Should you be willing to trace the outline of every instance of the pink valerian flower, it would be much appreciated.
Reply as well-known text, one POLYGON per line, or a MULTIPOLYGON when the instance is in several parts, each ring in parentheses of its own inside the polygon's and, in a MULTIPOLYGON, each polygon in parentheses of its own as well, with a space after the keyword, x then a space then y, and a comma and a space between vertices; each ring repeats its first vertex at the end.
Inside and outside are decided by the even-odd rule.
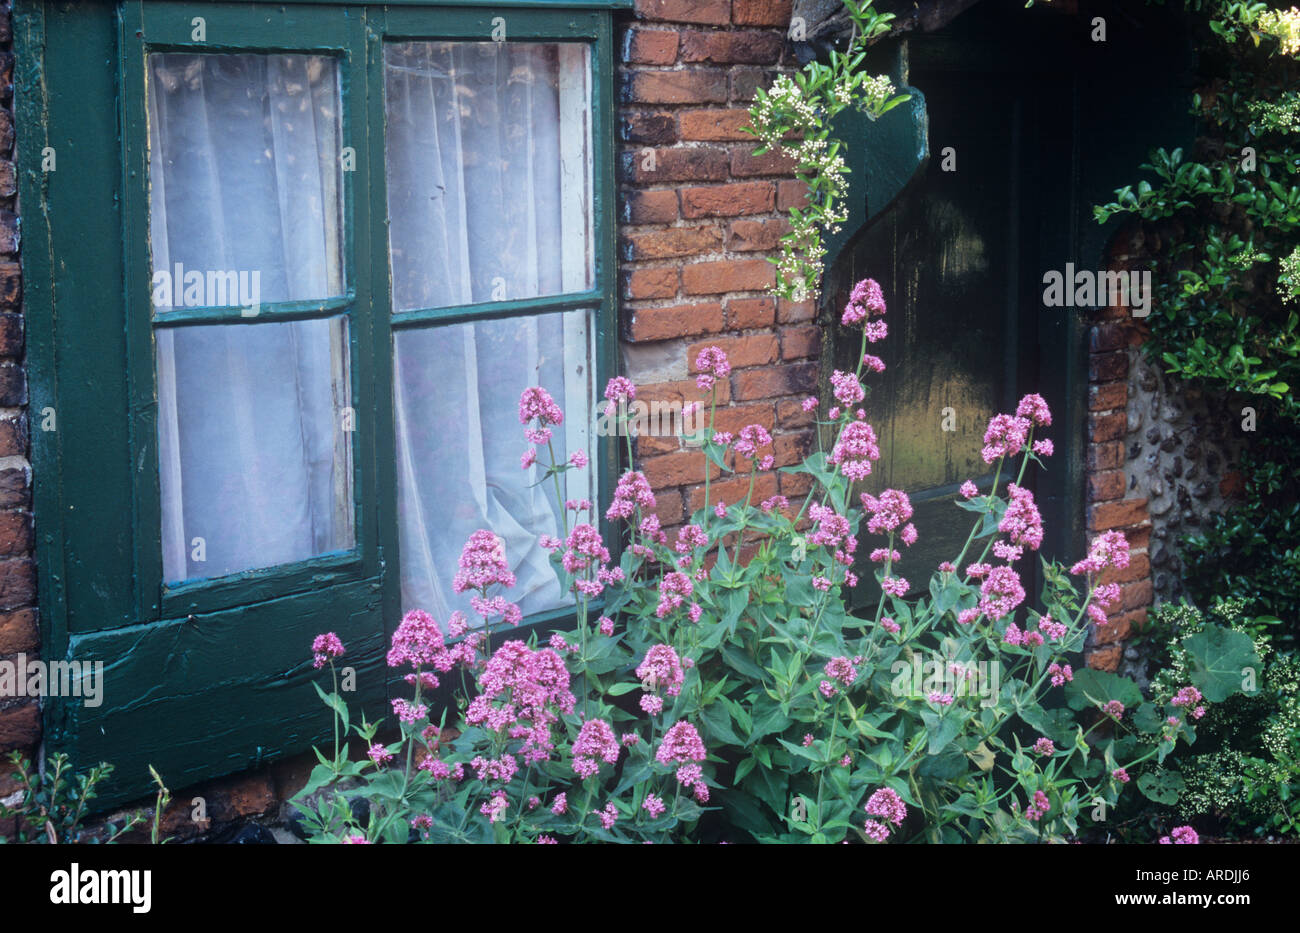
POLYGON ((614 622, 609 616, 601 616, 598 620, 598 630, 605 636, 612 636, 614 632, 614 622))
POLYGON ((838 691, 833 681, 821 680, 819 684, 818 688, 822 695, 827 699, 833 698, 838 691))
POLYGON ((938 566, 938 570, 943 573, 955 573, 956 569, 955 565, 948 561, 944 561, 938 566))
POLYGON ((628 470, 619 478, 611 504, 605 515, 608 520, 627 519, 633 516, 638 508, 645 512, 655 507, 655 498, 648 482, 641 472, 628 470))
POLYGON ((722 431, 716 431, 712 437, 712 442, 722 447, 726 447, 730 445, 734 439, 734 435, 730 432, 722 431))
POLYGON ((636 393, 636 386, 626 377, 617 376, 610 379, 604 392, 604 397, 607 401, 604 412, 607 417, 613 417, 619 406, 635 399, 636 393))
POLYGON ((801 407, 804 412, 812 412, 817 408, 819 403, 817 398, 809 395, 802 403, 801 407))
POLYGON ((993 544, 993 550, 994 554, 998 559, 1013 563, 1022 557, 1023 550, 1020 546, 1014 545, 1002 541, 998 541, 993 544))
POLYGON ((806 733, 803 737, 801 745, 804 747, 809 747, 813 744, 814 740, 814 736, 810 733, 806 733))
POLYGON ((963 498, 969 500, 978 494, 978 488, 973 481, 967 480, 960 487, 959 491, 963 498))
POLYGON ((868 278, 858 282, 851 291, 850 298, 843 312, 841 321, 843 325, 850 326, 862 322, 875 315, 882 315, 886 313, 886 306, 881 287, 875 280, 868 278))
POLYGON ((635 672, 647 691, 663 690, 670 696, 679 696, 684 680, 684 674, 678 654, 671 645, 659 644, 651 647, 635 672))
POLYGON ((714 345, 700 351, 696 360, 696 367, 700 373, 696 378, 697 387, 702 391, 710 391, 714 386, 716 379, 724 378, 731 372, 731 367, 724 351, 714 345))
POLYGON ((835 421, 839 419, 842 410, 837 406, 833 406, 828 411, 827 415, 831 421, 835 421))
POLYGON ((827 461, 840 467, 840 471, 849 479, 856 481, 863 479, 870 474, 872 469, 871 462, 880 459, 881 454, 874 429, 867 422, 859 420, 848 423, 841 432, 827 461))
POLYGON ((1128 566, 1130 557, 1129 552, 1129 545, 1123 533, 1118 531, 1107 531, 1093 540, 1088 556, 1071 567, 1070 573, 1077 575, 1099 572, 1109 566, 1122 569, 1128 566))
POLYGON ((901 559, 901 553, 896 550, 891 550, 884 548, 878 548, 871 551, 869 557, 872 562, 882 563, 887 560, 892 561, 897 561, 901 559))
POLYGON ((521 608, 515 603, 506 600, 504 596, 497 595, 490 598, 485 598, 476 594, 471 597, 471 608, 486 620, 500 616, 505 623, 516 626, 523 620, 523 614, 521 608))
POLYGON ((421 830, 428 830, 432 828, 433 822, 432 817, 426 814, 421 814, 411 819, 410 824, 413 828, 421 830))
POLYGON ((687 524, 679 529, 674 549, 681 554, 688 554, 695 547, 704 547, 708 545, 708 536, 700 526, 693 524, 687 524))
POLYGON ((951 705, 954 701, 954 697, 951 695, 935 691, 929 694, 927 698, 928 702, 938 705, 943 706, 951 705))
POLYGON ((518 771, 518 763, 515 756, 507 753, 496 759, 491 759, 480 756, 476 756, 470 763, 475 770, 477 779, 481 781, 497 780, 507 785, 518 771))
POLYGON ((550 648, 535 651, 519 640, 510 640, 501 645, 488 660, 478 680, 479 692, 466 711, 465 718, 472 725, 484 725, 495 733, 517 724, 524 730, 517 736, 525 739, 520 751, 528 764, 549 759, 553 747, 551 729, 561 713, 571 715, 577 701, 570 689, 570 676, 562 658, 550 648))
POLYGON ((595 719, 584 722, 572 746, 573 769, 580 777, 587 778, 593 776, 599 771, 600 763, 595 759, 600 759, 609 764, 617 763, 619 752, 619 746, 610 725, 603 720, 595 719))
POLYGON ((1117 720, 1122 718, 1125 710, 1124 704, 1117 700, 1110 700, 1102 706, 1102 711, 1107 715, 1117 720))
POLYGON ((756 459, 758 450, 772 444, 772 437, 765 428, 758 424, 750 424, 741 429, 738 437, 732 445, 732 449, 742 456, 751 459, 756 459))
POLYGON ((687 575, 680 572, 671 572, 666 574, 660 584, 660 601, 656 610, 656 617, 663 618, 681 606, 684 600, 693 594, 693 584, 687 575))
POLYGON ((1186 825, 1173 829, 1170 836, 1163 836, 1158 840, 1159 844, 1199 844, 1199 836, 1190 825, 1186 825))
POLYGON ((412 724, 425 717, 429 711, 426 704, 414 704, 400 698, 395 698, 391 702, 394 713, 402 723, 412 724))
POLYGON ((1041 755, 1048 756, 1055 754, 1056 749, 1052 740, 1046 737, 1041 737, 1034 743, 1033 748, 1035 752, 1041 755))
POLYGON ((550 395, 543 387, 532 387, 525 390, 521 395, 519 406, 519 419, 521 424, 526 425, 535 418, 543 427, 548 426, 560 425, 563 421, 563 413, 550 395))
POLYGON ((962 609, 957 613, 957 622, 961 625, 968 625, 974 623, 982 614, 978 608, 962 609))
POLYGON ((1007 534, 1012 543, 1029 547, 1032 550, 1038 550, 1043 540, 1043 526, 1041 516, 1036 506, 1032 492, 1011 482, 1008 486, 1009 501, 1007 508, 998 527, 999 531, 1007 534))
POLYGON ((1195 687, 1190 685, 1180 689, 1171 701, 1171 705, 1179 707, 1193 707, 1200 703, 1203 698, 1199 690, 1195 687))
POLYGON ((1017 416, 1029 419, 1035 426, 1050 426, 1052 422, 1050 410, 1044 399, 1039 394, 1027 394, 1020 400, 1016 412, 1017 416))
POLYGON ((865 834, 874 841, 882 843, 886 842, 890 834, 890 829, 885 823, 875 820, 868 820, 864 822, 863 827, 865 834))
POLYGON ((684 720, 680 720, 672 725, 665 734, 655 755, 657 761, 664 765, 704 761, 707 755, 703 742, 694 726, 684 720))
POLYGON ((372 844, 363 835, 355 834, 351 834, 344 837, 341 844, 372 844))
POLYGON ((1011 614, 1024 600, 1026 595, 1019 576, 1014 569, 1008 566, 999 566, 991 569, 981 585, 979 611, 995 621, 1011 614))
POLYGON ((819 575, 812 578, 811 585, 816 589, 827 593, 831 587, 831 580, 827 577, 819 575))
POLYGON ((1037 647, 1044 644, 1044 639, 1041 633, 1034 631, 1026 631, 1023 636, 1022 644, 1027 647, 1037 647))
POLYGON ((521 468, 526 470, 535 464, 537 460, 537 451, 535 447, 530 447, 525 452, 520 459, 521 468))
POLYGON ((660 798, 652 794, 647 794, 641 807, 650 815, 651 819, 656 819, 666 811, 666 806, 660 798))
POLYGON ((892 634, 897 634, 901 629, 900 625, 889 617, 882 617, 879 624, 883 629, 892 634))
POLYGON ((877 497, 864 493, 860 497, 864 510, 871 515, 867 525, 869 533, 882 534, 897 529, 909 520, 914 513, 906 492, 894 489, 886 489, 877 497))
POLYGON ((1026 810, 1025 815, 1028 820, 1033 821, 1037 821, 1047 814, 1051 808, 1050 802, 1046 794, 1042 791, 1038 790, 1034 794, 1032 799, 1026 810))
POLYGON ((1097 626, 1103 626, 1108 624, 1108 618, 1104 609, 1094 601, 1089 603, 1086 608, 1086 613, 1097 626))
POLYGON ((720 519, 726 519, 728 510, 727 505, 723 502, 718 502, 714 507, 714 514, 720 519))
POLYGON ((516 579, 505 558, 504 541, 489 530, 479 529, 472 534, 466 543, 459 559, 459 568, 453 580, 453 591, 459 594, 471 589, 483 591, 496 583, 508 588, 515 585, 516 579))
POLYGON ((789 502, 786 496, 779 494, 762 501, 760 508, 765 514, 769 514, 778 509, 783 510, 789 508, 789 502))
POLYGON ((567 811, 567 793, 561 792, 556 796, 550 809, 554 815, 564 815, 567 811))
POLYGON ((1059 641, 1065 636, 1068 630, 1067 625, 1054 621, 1051 617, 1049 613, 1041 617, 1038 622, 1038 630, 1044 633, 1046 637, 1054 641, 1059 641))
POLYGON ((825 672, 827 676, 837 681, 844 687, 851 687, 858 677, 858 671, 850 658, 843 656, 838 656, 830 659, 825 666, 825 672))
POLYGON ((376 743, 371 745, 366 754, 376 766, 383 766, 389 763, 393 760, 393 756, 383 744, 376 743))
POLYGON ((866 340, 870 343, 875 343, 885 339, 888 333, 887 323, 882 320, 867 321, 863 327, 866 340))
POLYGON ((836 370, 832 373, 831 382, 835 399, 843 406, 852 407, 865 398, 865 390, 855 374, 836 370))
POLYGON ((910 588, 910 583, 906 578, 890 576, 886 576, 881 579, 881 587, 884 592, 890 595, 901 599, 906 595, 910 588))
POLYGON ((344 647, 338 636, 333 631, 317 635, 313 640, 312 646, 313 656, 313 667, 320 670, 327 663, 346 654, 344 647))
POLYGON ((910 522, 903 527, 900 533, 900 538, 906 546, 910 547, 918 540, 918 532, 914 524, 910 522))
POLYGON ((1024 641, 1024 635, 1015 622, 1011 622, 1007 627, 1003 635, 1003 643, 1019 647, 1024 641))
POLYGON ((984 437, 984 446, 980 454, 985 462, 990 464, 1005 456, 1015 456, 1025 447, 1032 424, 1027 418, 1002 414, 997 414, 990 421, 984 437))
POLYGON ((661 713, 664 707, 664 703, 663 698, 655 694, 645 693, 640 699, 639 704, 641 709, 649 715, 657 715, 661 713))
MULTIPOLYGON (((581 500, 566 500, 565 505, 566 510, 575 512, 592 511, 592 505, 591 500, 583 499, 581 500)), ((539 536, 539 542, 540 544, 543 536, 539 536)), ((543 548, 547 545, 542 544, 543 548)))
POLYGON ((846 768, 850 767, 852 762, 852 758, 851 754, 846 753, 840 760, 839 765, 846 768))
POLYGON ((605 565, 610 561, 610 553, 604 545, 599 530, 589 523, 579 523, 574 526, 566 542, 566 550, 561 560, 565 571, 576 578, 572 588, 590 598, 599 596, 605 585, 613 580, 605 565))
POLYGON ((1112 777, 1121 784, 1129 783, 1131 779, 1124 767, 1118 767, 1112 771, 1112 777))
POLYGON ((1033 453, 1041 457, 1048 457, 1054 455, 1054 447, 1053 443, 1049 438, 1033 441, 1032 448, 1033 453))
POLYGON ((558 841, 553 836, 545 834, 540 834, 535 841, 535 844, 543 844, 558 845, 558 841))
POLYGON ((604 830, 609 830, 613 828, 619 816, 616 806, 611 801, 601 810, 592 810, 592 814, 598 817, 604 830))
POLYGON ((580 469, 586 467, 589 461, 585 451, 581 449, 577 449, 569 456, 569 463, 574 467, 580 469))
POLYGON ((639 744, 641 740, 639 733, 629 732, 621 735, 620 740, 621 744, 629 748, 633 747, 639 744))
POLYGON ((1109 608, 1120 600, 1122 593, 1119 583, 1110 583, 1098 586, 1094 589, 1092 597, 1093 601, 1099 606, 1103 608, 1109 608))
MULTIPOLYGON (((874 821, 883 830, 885 839, 892 831, 891 827, 901 826, 907 815, 907 808, 898 794, 891 788, 885 787, 875 790, 863 808, 869 816, 880 818, 874 821)), ((877 838, 869 829, 867 834, 877 838)), ((882 837, 876 841, 885 841, 882 837)))
POLYGON ((456 662, 449 654, 436 620, 422 609, 412 609, 402 617, 393 635, 393 647, 389 648, 389 668, 398 668, 407 663, 418 672, 422 668, 435 668, 443 672, 451 671, 456 662))

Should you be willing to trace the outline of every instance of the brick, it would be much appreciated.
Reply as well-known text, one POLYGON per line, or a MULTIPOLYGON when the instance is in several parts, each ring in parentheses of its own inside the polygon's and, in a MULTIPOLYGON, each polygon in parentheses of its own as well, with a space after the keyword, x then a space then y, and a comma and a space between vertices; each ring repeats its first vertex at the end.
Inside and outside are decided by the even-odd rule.
POLYGON ((785 434, 776 436, 773 443, 776 467, 790 466, 802 462, 814 445, 814 440, 812 432, 803 432, 794 434, 785 434))
POLYGON ((26 556, 32 551, 33 542, 32 519, 30 513, 14 510, 0 512, 0 557, 26 556))
POLYGON ((749 336, 724 337, 692 345, 687 351, 691 373, 698 372, 696 362, 700 351, 710 346, 719 347, 725 352, 733 369, 739 369, 767 364, 777 361, 779 350, 778 338, 773 333, 749 336))
POLYGON ((0 109, 0 153, 8 154, 12 149, 14 141, 14 132, 12 115, 6 110, 0 109))
POLYGON ((768 26, 788 28, 792 12, 792 0, 732 0, 732 22, 737 25, 768 26))
POLYGON ((728 84, 725 72, 702 68, 687 70, 659 71, 639 71, 629 74, 623 86, 623 101, 630 103, 668 104, 717 103, 725 102, 728 97, 728 84))
POLYGON ((780 492, 793 500, 794 497, 806 495, 812 489, 813 479, 809 474, 779 474, 779 482, 780 492))
POLYGON ((639 435, 633 440, 636 459, 640 462, 647 458, 676 452, 681 450, 680 436, 661 437, 649 435, 639 435))
POLYGON ((623 296, 630 300, 671 298, 676 296, 679 282, 677 268, 636 268, 623 273, 623 296))
POLYGON ((1123 499, 1126 487, 1126 477, 1122 470, 1111 470, 1105 472, 1089 474, 1088 481, 1089 500, 1093 502, 1123 499))
POLYGON ((805 412, 802 408, 802 400, 781 400, 777 406, 777 423, 782 428, 794 428, 808 426, 814 423, 815 412, 805 412))
POLYGON ((721 229, 715 226, 699 226, 695 227, 678 227, 625 234, 621 239, 623 257, 627 260, 650 260, 699 255, 720 250, 723 244, 723 235, 721 229))
POLYGON ((769 31, 749 30, 710 31, 684 30, 681 36, 680 57, 683 62, 722 64, 774 64, 779 60, 785 39, 781 34, 769 31))
POLYGON ((635 11, 640 19, 653 21, 676 22, 720 26, 729 24, 731 13, 731 0, 635 0, 635 11))
POLYGON ((707 465, 710 480, 716 479, 720 474, 720 467, 708 460, 703 451, 682 451, 675 453, 649 458, 642 462, 641 469, 653 489, 687 485, 703 481, 707 465))
POLYGON ((1094 638, 1097 645, 1106 645, 1124 641, 1132 635, 1135 623, 1139 621, 1145 622, 1146 612, 1144 611, 1114 615, 1109 618, 1107 624, 1094 627, 1094 638))
POLYGON ((22 468, 0 469, 0 508, 7 508, 26 507, 30 505, 30 495, 29 470, 22 468))
POLYGON ((0 197, 12 197, 16 191, 16 178, 13 162, 6 160, 0 160, 0 197))
POLYGON ((723 328, 722 306, 717 303, 699 303, 672 307, 635 309, 630 312, 629 325, 629 337, 634 341, 662 340, 694 335, 720 332, 723 328))
POLYGON ((667 489, 662 491, 656 490, 655 495, 656 501, 654 513, 659 519, 663 527, 669 527, 684 522, 683 507, 683 498, 681 492, 676 490, 667 489))
POLYGON ((1090 440, 1094 443, 1102 443, 1122 439, 1127 431, 1127 415, 1123 412, 1108 414, 1089 413, 1089 428, 1090 440))
POLYGON ((1154 589, 1152 580, 1144 579, 1125 584, 1122 589, 1121 609, 1128 610, 1153 606, 1154 598, 1154 589))
MULTIPOLYGON (((745 475, 735 477, 711 485, 710 494, 711 505, 715 505, 721 500, 730 506, 743 503, 749 490, 749 476, 745 475)), ((759 472, 755 480, 753 492, 752 503, 756 505, 763 500, 777 494, 778 488, 777 477, 774 472, 759 472)), ((689 489, 688 500, 690 512, 693 513, 704 506, 705 492, 703 484, 689 489)))
POLYGON ((20 306, 22 293, 21 288, 21 266, 15 262, 0 262, 0 307, 15 309, 20 306))
POLYGON ((628 30, 624 37, 623 54, 624 62, 633 64, 666 65, 672 64, 676 59, 679 41, 679 34, 676 30, 666 29, 651 29, 635 27, 628 30))
MULTIPOLYGON (((694 379, 663 383, 655 383, 638 387, 637 400, 649 403, 654 401, 688 403, 701 401, 703 396, 704 404, 708 404, 708 394, 700 391, 694 379)), ((731 397, 729 380, 719 380, 716 384, 718 405, 726 405, 731 397)))
POLYGON ((1129 565, 1123 568, 1108 567, 1095 577, 1099 583, 1126 583, 1148 579, 1151 575, 1151 568, 1148 554, 1141 552, 1131 554, 1129 565))
POLYGON ((12 612, 0 614, 0 656, 15 654, 21 652, 32 653, 40 646, 40 635, 36 608, 23 608, 12 612))
POLYGON ((1128 371, 1128 359, 1126 351, 1119 350, 1091 355, 1089 361, 1089 381, 1093 383, 1107 382, 1126 378, 1128 371))
POLYGON ((621 137, 625 142, 646 144, 654 146, 674 144, 678 141, 677 122, 673 114, 660 111, 632 111, 624 113, 621 119, 621 137))
POLYGON ((731 153, 730 168, 732 176, 736 178, 769 175, 793 175, 797 164, 793 158, 781 152, 770 151, 761 155, 754 155, 752 147, 743 146, 733 148, 731 153))
POLYGON ((813 325, 784 328, 780 331, 781 354, 782 360, 803 359, 819 356, 821 347, 821 329, 813 325))
POLYGON ((18 253, 20 241, 17 216, 9 210, 0 210, 0 253, 12 255, 18 253))
POLYGON ((786 299, 779 299, 777 306, 777 317, 779 322, 783 324, 799 323, 813 320, 816 314, 815 304, 810 300, 802 302, 793 302, 786 299))
POLYGON ((624 179, 640 185, 655 185, 676 182, 697 182, 722 181, 726 179, 728 170, 728 156, 723 150, 709 147, 694 147, 689 149, 671 148, 651 148, 625 151, 622 156, 622 164, 624 179))
POLYGON ((729 97, 732 102, 743 103, 747 105, 752 102, 755 96, 755 92, 759 87, 766 88, 772 85, 778 75, 782 73, 782 69, 748 67, 743 66, 732 69, 729 81, 729 97))
POLYGON ((1115 350, 1126 346, 1128 342, 1127 325, 1116 322, 1104 322, 1091 327, 1089 333, 1089 350, 1093 353, 1115 350))
POLYGON ((0 313, 0 357, 9 358, 22 358, 24 351, 23 326, 23 320, 20 315, 11 313, 0 313))
POLYGON ((1123 409, 1127 407, 1127 385, 1122 382, 1114 382, 1101 385, 1089 385, 1089 410, 1096 411, 1123 409))
POLYGON ((725 242, 728 250, 737 252, 758 251, 772 251, 778 248, 782 237, 790 231, 789 222, 783 219, 773 220, 746 220, 736 221, 730 224, 725 242))
POLYGON ((700 109, 683 111, 678 115, 680 139, 696 141, 729 141, 753 139, 752 135, 744 132, 743 128, 750 125, 750 116, 747 109, 700 109))
POLYGON ((1092 669, 1111 672, 1117 671, 1123 652, 1122 646, 1115 644, 1099 646, 1089 654, 1087 660, 1088 666, 1092 669))
POLYGON ((655 190, 651 191, 628 191, 622 200, 622 215, 625 222, 631 224, 663 224, 675 222, 678 216, 677 192, 673 190, 655 190))
POLYGON ((702 187, 684 188, 681 193, 681 208, 683 217, 691 219, 712 216, 732 216, 765 213, 773 210, 775 203, 775 186, 769 182, 756 182, 702 187))
POLYGON ((778 182, 777 209, 781 211, 787 211, 794 207, 803 208, 807 207, 809 190, 805 182, 797 180, 785 180, 778 182))
POLYGON ((7 407, 14 407, 26 404, 27 398, 25 373, 23 367, 19 364, 6 362, 0 364, 0 406, 7 407))
POLYGON ((1245 495, 1245 482, 1244 475, 1239 471, 1230 471, 1224 475, 1219 484, 1219 490, 1221 495, 1229 499, 1236 499, 1245 495))
POLYGON ((682 271, 683 291, 692 295, 719 294, 736 291, 759 291, 769 289, 775 282, 775 269, 772 264, 761 260, 724 260, 689 264, 682 271))
POLYGON ((818 372, 818 363, 799 363, 744 371, 733 374, 731 378, 733 395, 738 401, 786 396, 804 396, 815 391, 818 372))
POLYGON ((729 300, 726 305, 727 323, 728 327, 738 330, 770 326, 774 323, 776 303, 773 298, 744 298, 729 300))
POLYGON ((35 568, 31 560, 23 558, 0 560, 0 609, 12 609, 34 605, 36 601, 35 568))
POLYGON ((1095 531, 1121 529, 1142 524, 1149 520, 1148 499, 1143 498, 1102 503, 1088 507, 1088 529, 1095 531))
POLYGON ((714 426, 716 430, 738 434, 743 427, 752 424, 760 425, 770 432, 775 428, 775 406, 769 402, 764 403, 753 403, 721 408, 716 412, 714 426))
POLYGON ((1087 449, 1086 466, 1088 471, 1099 471, 1117 468, 1123 465, 1125 458, 1125 448, 1122 441, 1115 441, 1099 444, 1090 444, 1087 449))
POLYGON ((39 741, 41 733, 39 705, 35 702, 28 702, 0 709, 0 753, 31 747, 39 741))
POLYGON ((1125 532, 1126 539, 1129 543, 1132 549, 1149 549, 1152 529, 1150 525, 1146 525, 1135 529, 1131 529, 1125 532))

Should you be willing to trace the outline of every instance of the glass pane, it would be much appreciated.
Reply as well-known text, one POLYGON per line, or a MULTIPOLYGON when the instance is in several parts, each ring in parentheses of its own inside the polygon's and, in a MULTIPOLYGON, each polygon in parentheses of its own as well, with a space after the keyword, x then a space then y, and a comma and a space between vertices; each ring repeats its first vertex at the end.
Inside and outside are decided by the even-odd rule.
MULTIPOLYGON (((594 445, 592 393, 592 312, 586 310, 423 329, 399 330, 395 336, 395 410, 402 596, 404 608, 425 608, 441 620, 453 609, 469 610, 468 594, 454 595, 451 586, 462 547, 472 532, 483 527, 501 536, 518 585, 506 595, 529 614, 566 603, 538 535, 562 535, 553 482, 541 483, 548 452, 541 451, 542 463, 521 469, 521 456, 529 447, 518 419, 520 394, 529 387, 541 384, 564 410, 564 421, 552 436, 556 460, 563 461, 579 448, 590 455, 594 445)), ((595 462, 567 473, 566 499, 596 499, 595 462)))
POLYGON ((157 330, 158 426, 164 578, 169 581, 205 578, 282 564, 354 546, 351 431, 355 422, 350 399, 347 324, 340 318, 292 322, 171 328, 157 330))
POLYGON ((494 42, 446 43, 415 42, 385 46, 386 159, 393 307, 396 311, 528 298, 590 289, 592 269, 589 51, 587 45, 494 42))
POLYGON ((328 57, 302 55, 154 53, 148 59, 151 236, 153 303, 157 310, 197 306, 220 307, 335 296, 344 293, 341 254, 341 112, 336 61, 328 57))

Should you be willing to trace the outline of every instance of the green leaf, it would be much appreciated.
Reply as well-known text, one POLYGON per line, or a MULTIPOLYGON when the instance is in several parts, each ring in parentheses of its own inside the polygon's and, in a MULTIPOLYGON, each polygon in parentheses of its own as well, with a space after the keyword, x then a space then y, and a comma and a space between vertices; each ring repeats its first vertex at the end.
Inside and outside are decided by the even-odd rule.
POLYGON ((1143 701, 1141 690, 1132 679, 1112 673, 1086 668, 1075 673, 1073 679, 1065 688, 1066 699, 1071 709, 1081 710, 1117 700, 1127 708, 1135 707, 1143 701))
POLYGON ((1185 785, 1181 774, 1175 771, 1164 770, 1142 774, 1137 781, 1137 785, 1142 794, 1152 801, 1167 805, 1176 804, 1185 785))
POLYGON ((1250 635, 1220 626, 1207 625, 1203 631, 1184 639, 1183 646, 1186 653, 1191 681, 1210 703, 1224 702, 1230 695, 1241 691, 1248 669, 1254 671, 1257 677, 1261 669, 1261 662, 1250 635))

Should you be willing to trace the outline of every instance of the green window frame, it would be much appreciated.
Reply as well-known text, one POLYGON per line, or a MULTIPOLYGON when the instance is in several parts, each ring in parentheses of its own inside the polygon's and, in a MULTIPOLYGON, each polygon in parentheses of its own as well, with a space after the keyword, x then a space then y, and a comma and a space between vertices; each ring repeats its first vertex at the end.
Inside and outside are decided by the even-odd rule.
MULTIPOLYGON (((349 649, 344 663, 356 669, 357 699, 370 720, 384 716, 400 682, 386 668, 383 656, 401 610, 392 378, 394 335, 403 329, 593 308, 595 386, 616 370, 616 305, 613 10, 631 3, 585 0, 479 3, 224 2, 180 3, 168 0, 69 5, 16 0, 14 18, 18 72, 16 109, 31 412, 55 412, 54 430, 32 432, 32 458, 43 657, 104 663, 103 704, 90 709, 75 698, 50 697, 44 704, 45 740, 82 764, 108 759, 119 768, 99 803, 106 806, 147 793, 151 764, 176 788, 303 751, 326 737, 330 719, 311 686, 310 640, 319 631, 336 630, 349 649), (589 43, 593 276, 590 289, 557 296, 391 313, 384 159, 384 44, 395 41, 488 41, 503 20, 508 41, 589 43), (250 322, 235 308, 184 308, 156 317, 151 306, 146 56, 154 51, 303 53, 333 57, 338 62, 343 142, 355 152, 355 170, 343 173, 343 294, 337 298, 269 304, 250 322), (340 316, 347 318, 351 403, 358 413, 352 440, 354 547, 267 569, 165 586, 162 565, 154 340, 159 327, 234 326, 340 316), (204 17, 204 42, 194 37, 195 16, 204 17)), ((616 439, 592 437, 602 499, 607 500, 618 465, 616 439)), ((572 613, 563 608, 529 617, 526 626, 547 625, 572 613)))

